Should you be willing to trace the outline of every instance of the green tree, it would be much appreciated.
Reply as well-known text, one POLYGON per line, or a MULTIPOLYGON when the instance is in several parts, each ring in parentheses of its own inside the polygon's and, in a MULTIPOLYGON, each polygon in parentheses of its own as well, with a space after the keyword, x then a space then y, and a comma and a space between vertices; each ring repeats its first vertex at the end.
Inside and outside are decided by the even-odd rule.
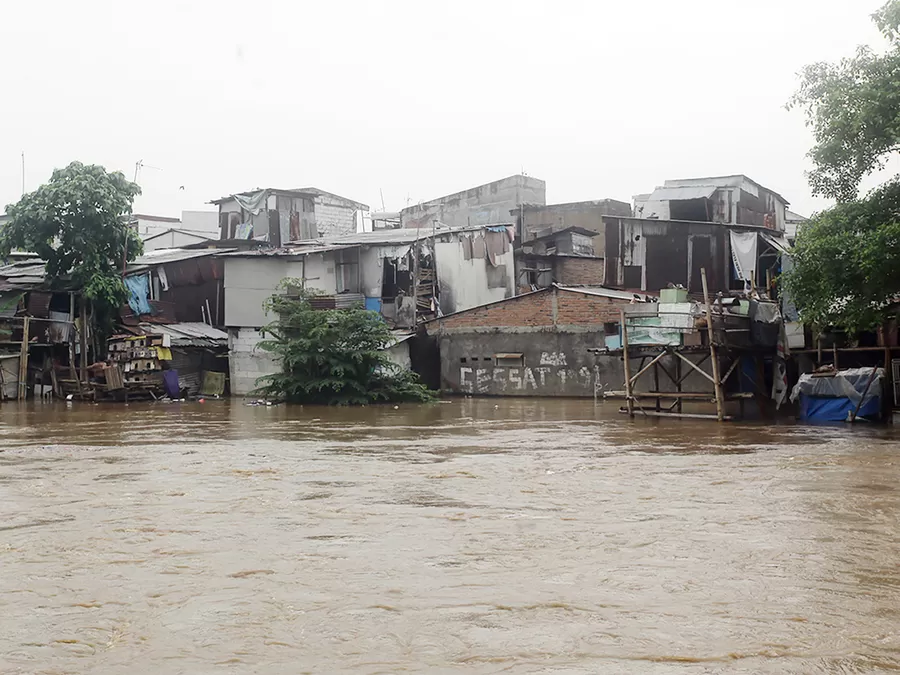
POLYGON ((294 403, 357 405, 378 402, 408 401, 425 402, 433 400, 433 395, 412 372, 402 369, 390 361, 383 350, 394 342, 394 336, 378 313, 361 309, 318 310, 313 308, 306 293, 300 291, 296 282, 285 282, 286 294, 276 294, 267 301, 266 309, 278 318, 263 329, 268 338, 260 342, 260 348, 273 354, 281 366, 281 372, 258 379, 257 394, 294 403))
POLYGON ((841 201, 856 199, 861 180, 884 164, 900 147, 900 0, 891 0, 872 16, 888 44, 884 53, 878 53, 866 46, 859 47, 855 56, 843 59, 836 63, 819 62, 806 66, 801 75, 801 86, 788 105, 805 111, 808 125, 813 129, 815 143, 809 154, 815 167, 808 176, 814 193, 841 201))
POLYGON ((817 62, 803 69, 800 88, 789 105, 804 109, 816 142, 809 154, 815 168, 807 175, 814 193, 837 200, 837 206, 819 213, 801 227, 793 254, 794 268, 781 279, 796 300, 803 322, 821 327, 834 326, 852 332, 871 329, 880 324, 894 299, 900 294, 900 184, 896 179, 858 199, 860 180, 882 167, 900 146, 900 0, 891 0, 872 16, 888 43, 883 54, 866 47, 858 48, 856 55, 833 64, 817 62))
POLYGON ((7 208, 9 220, 0 234, 0 253, 5 257, 13 250, 25 250, 35 253, 46 261, 45 274, 51 288, 56 287, 67 277, 73 286, 83 289, 84 297, 92 303, 96 322, 101 331, 110 329, 120 306, 128 297, 122 278, 122 267, 125 259, 132 260, 144 250, 139 235, 127 224, 134 198, 141 192, 139 186, 129 181, 119 172, 108 173, 102 166, 73 162, 63 169, 55 169, 49 181, 7 208))
POLYGON ((895 180, 874 191, 867 198, 842 203, 817 215, 802 227, 792 254, 794 269, 783 277, 784 284, 797 301, 804 322, 821 327, 834 326, 853 332, 872 329, 881 323, 892 303, 900 294, 900 181, 895 180))

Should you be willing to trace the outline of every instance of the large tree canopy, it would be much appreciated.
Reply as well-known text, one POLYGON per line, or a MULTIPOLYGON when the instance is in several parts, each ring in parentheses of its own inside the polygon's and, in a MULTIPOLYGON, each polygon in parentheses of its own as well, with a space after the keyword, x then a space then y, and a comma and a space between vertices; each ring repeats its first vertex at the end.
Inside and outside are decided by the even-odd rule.
POLYGON ((127 297, 122 277, 122 267, 125 259, 131 260, 142 251, 142 243, 137 233, 127 224, 134 197, 140 193, 140 188, 118 172, 109 173, 101 166, 73 162, 65 168, 55 170, 48 182, 6 208, 10 218, 0 235, 0 254, 7 256, 11 250, 26 250, 35 253, 46 261, 46 275, 50 285, 56 285, 62 277, 70 276, 73 287, 80 287, 101 315, 100 319, 108 321, 127 297))
POLYGON ((900 0, 891 0, 872 17, 888 42, 888 49, 881 54, 868 47, 859 47, 855 56, 843 59, 837 63, 814 63, 803 69, 801 87, 789 104, 806 111, 808 124, 814 131, 815 144, 809 154, 815 166, 808 176, 814 193, 841 201, 856 199, 861 179, 884 166, 885 161, 900 148, 900 0))
POLYGON ((900 294, 900 181, 893 181, 873 192, 864 199, 842 203, 819 214, 803 226, 792 254, 794 269, 785 276, 786 285, 798 304, 804 322, 820 326, 837 326, 852 332, 874 328, 881 322, 888 307, 900 294))

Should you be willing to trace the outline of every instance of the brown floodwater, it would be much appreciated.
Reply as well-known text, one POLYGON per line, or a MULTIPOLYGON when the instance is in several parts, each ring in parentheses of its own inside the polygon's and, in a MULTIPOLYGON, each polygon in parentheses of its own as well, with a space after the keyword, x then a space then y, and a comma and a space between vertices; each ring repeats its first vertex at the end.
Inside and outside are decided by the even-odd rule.
POLYGON ((889 428, 773 426, 624 418, 588 400, 466 400, 429 405, 352 409, 246 406, 236 402, 103 406, 80 404, 0 405, 0 673, 441 673, 864 673, 900 670, 900 434, 889 428))

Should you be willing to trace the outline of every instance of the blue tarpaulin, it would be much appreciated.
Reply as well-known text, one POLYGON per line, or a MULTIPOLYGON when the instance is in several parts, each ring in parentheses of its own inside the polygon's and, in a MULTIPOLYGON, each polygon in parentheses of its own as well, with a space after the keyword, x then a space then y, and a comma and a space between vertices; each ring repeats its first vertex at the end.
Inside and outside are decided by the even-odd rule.
MULTIPOLYGON (((800 394, 800 417, 802 421, 817 422, 846 422, 857 406, 857 402, 852 401, 848 398, 831 398, 812 396, 800 394)), ((880 398, 870 398, 859 410, 856 417, 868 419, 879 419, 881 412, 881 403, 880 398)))
POLYGON ((124 282, 129 293, 128 303, 133 312, 138 315, 150 314, 152 311, 149 302, 149 279, 147 275, 137 275, 124 278, 124 282))
POLYGON ((365 297, 365 309, 368 310, 378 312, 380 313, 382 308, 382 302, 381 298, 375 297, 365 297))

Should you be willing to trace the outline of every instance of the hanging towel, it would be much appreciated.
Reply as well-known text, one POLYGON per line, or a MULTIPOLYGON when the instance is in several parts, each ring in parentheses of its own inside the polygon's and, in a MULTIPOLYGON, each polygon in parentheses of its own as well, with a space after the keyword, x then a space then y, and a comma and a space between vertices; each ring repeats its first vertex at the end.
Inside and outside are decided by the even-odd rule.
POLYGON ((136 275, 134 276, 126 277, 124 281, 129 294, 128 301, 129 306, 135 315, 151 314, 152 311, 148 300, 149 292, 149 284, 147 275, 136 275))
POLYGON ((460 240, 462 248, 463 254, 463 259, 468 261, 472 259, 473 255, 473 244, 472 239, 470 235, 463 235, 460 240))
POLYGON ((163 377, 164 391, 171 398, 180 398, 180 388, 178 372, 177 370, 167 370, 162 373, 163 377))
POLYGON ((253 230, 252 223, 248 222, 237 224, 235 235, 235 239, 248 239, 252 238, 253 230))
POLYGON ((738 279, 746 283, 749 282, 752 276, 757 270, 757 259, 758 237, 756 232, 741 232, 729 231, 732 256, 736 273, 738 279))
POLYGON ((476 259, 484 259, 486 256, 486 246, 484 237, 480 235, 474 236, 472 244, 473 248, 472 257, 476 259))

